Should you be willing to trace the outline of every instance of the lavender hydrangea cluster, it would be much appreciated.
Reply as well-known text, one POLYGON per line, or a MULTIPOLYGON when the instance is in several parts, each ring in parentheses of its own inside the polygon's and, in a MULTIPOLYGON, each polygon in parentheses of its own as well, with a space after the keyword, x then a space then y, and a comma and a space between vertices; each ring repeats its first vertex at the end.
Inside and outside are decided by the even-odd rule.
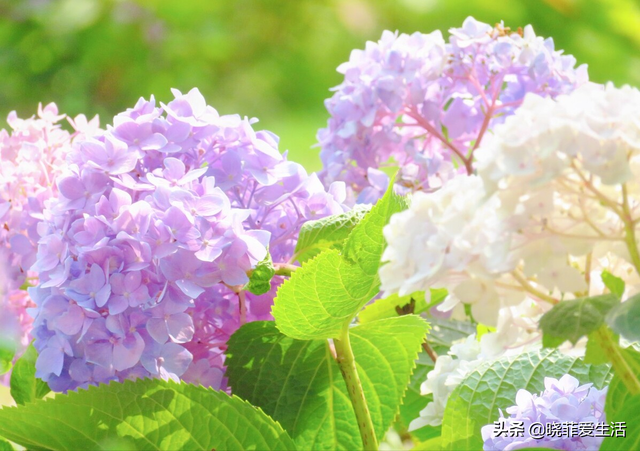
POLYGON ((154 99, 140 99, 135 107, 117 115, 104 134, 78 142, 68 157, 68 170, 57 181, 59 196, 50 202, 39 227, 39 248, 33 269, 40 274, 40 285, 28 290, 36 306, 33 335, 39 355, 36 365, 37 374, 55 390, 67 390, 90 383, 148 376, 183 380, 224 389, 223 367, 227 338, 245 321, 270 318, 270 308, 279 280, 273 279, 271 292, 257 296, 243 291, 250 271, 270 253, 274 262, 291 263, 296 236, 303 222, 344 211, 345 189, 342 183, 334 183, 327 192, 315 175, 308 176, 301 165, 289 161, 277 149, 278 139, 273 133, 253 130, 254 121, 235 115, 220 116, 205 100, 196 88, 185 94, 174 89, 175 100, 157 107, 154 99))
POLYGON ((60 122, 67 116, 60 114, 54 102, 45 106, 39 105, 37 115, 26 119, 19 118, 13 110, 6 119, 11 130, 0 130, 0 227, 0 308, 2 312, 0 323, 0 338, 14 343, 18 349, 25 348, 29 341, 28 335, 32 320, 26 310, 33 305, 23 288, 25 284, 32 285, 37 281, 37 273, 29 270, 35 261, 38 238, 37 224, 41 220, 46 201, 56 194, 57 190, 54 180, 62 172, 66 156, 71 150, 72 142, 97 131, 99 124, 97 117, 88 122, 84 115, 79 115, 75 119, 67 118, 73 128, 72 133, 62 129, 60 122))
POLYGON ((586 66, 575 67, 575 59, 554 49, 553 39, 537 37, 530 25, 515 33, 499 24, 493 27, 468 17, 461 28, 451 29, 449 42, 445 42, 439 30, 429 34, 416 33, 409 35, 385 31, 378 43, 368 42, 364 50, 353 50, 349 61, 339 66, 338 71, 344 75, 344 82, 334 89, 335 94, 324 103, 330 115, 327 127, 317 132, 324 169, 319 175, 326 184, 339 179, 347 182, 350 202, 367 203, 377 201, 390 181, 383 168, 400 166, 399 189, 405 191, 429 191, 439 187, 457 172, 472 173, 473 152, 489 136, 488 132, 514 112, 528 92, 553 97, 568 93, 588 80, 586 66))
POLYGON ((579 381, 571 375, 564 375, 559 380, 545 377, 545 389, 539 396, 521 388, 516 394, 516 405, 505 409, 510 417, 504 417, 503 412, 496 423, 484 426, 482 430, 485 451, 516 450, 526 448, 545 448, 567 450, 598 450, 604 437, 593 434, 583 434, 578 432, 578 425, 588 423, 594 427, 605 422, 604 406, 607 388, 599 390, 589 384, 579 385, 579 381), (574 427, 575 431, 558 431, 554 434, 554 426, 574 427), (507 433, 517 421, 519 433, 507 433))

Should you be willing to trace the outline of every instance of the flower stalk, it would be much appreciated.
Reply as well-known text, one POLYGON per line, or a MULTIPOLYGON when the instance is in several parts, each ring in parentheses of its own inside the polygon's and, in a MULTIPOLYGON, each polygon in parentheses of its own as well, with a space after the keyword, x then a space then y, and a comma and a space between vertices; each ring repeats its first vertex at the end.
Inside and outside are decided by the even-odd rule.
POLYGON ((552 304, 556 304, 560 301, 544 293, 532 286, 526 278, 521 273, 516 270, 511 273, 514 278, 522 287, 525 291, 540 299, 548 302, 552 304))
POLYGON ((298 266, 293 264, 287 263, 277 263, 275 264, 274 265, 275 271, 275 275, 290 277, 294 271, 295 271, 300 267, 298 266))
POLYGON ((629 204, 627 189, 626 185, 624 183, 622 186, 623 204, 622 202, 623 212, 622 218, 624 223, 625 239, 625 243, 628 249, 632 263, 635 268, 637 273, 640 275, 640 253, 638 249, 638 245, 635 232, 635 224, 631 215, 629 204))
POLYGON ((621 379, 630 393, 633 395, 640 394, 640 382, 622 353, 619 345, 615 341, 611 332, 607 326, 603 325, 595 332, 598 343, 608 357, 612 364, 614 371, 621 379))
POLYGON ((379 448, 369 409, 364 393, 361 381, 358 374, 354 355, 350 343, 348 327, 346 327, 339 339, 334 340, 336 355, 336 359, 347 387, 350 399, 354 409, 358 426, 363 444, 363 451, 375 451, 379 448))

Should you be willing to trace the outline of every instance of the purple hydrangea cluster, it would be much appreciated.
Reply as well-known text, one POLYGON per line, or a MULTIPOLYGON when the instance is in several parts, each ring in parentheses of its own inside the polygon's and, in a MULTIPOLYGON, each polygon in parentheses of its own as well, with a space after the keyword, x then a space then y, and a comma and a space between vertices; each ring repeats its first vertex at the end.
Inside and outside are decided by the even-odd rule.
POLYGON ((416 33, 409 35, 385 31, 378 43, 368 42, 364 50, 353 50, 349 61, 339 66, 338 71, 344 75, 344 82, 334 89, 335 94, 324 103, 330 115, 327 127, 319 131, 318 136, 324 168, 319 177, 327 184, 338 179, 347 182, 350 202, 371 203, 381 196, 389 180, 383 169, 387 167, 400 167, 399 189, 429 191, 439 187, 457 172, 472 173, 473 152, 488 136, 487 132, 500 123, 520 105, 527 92, 553 97, 570 92, 588 80, 586 66, 575 67, 575 59, 555 50, 553 40, 537 37, 530 25, 515 33, 499 24, 493 27, 468 17, 460 28, 450 30, 451 36, 447 44, 439 30, 429 34, 416 33))
POLYGON ((73 142, 97 131, 99 124, 97 116, 89 122, 83 114, 73 119, 67 118, 74 130, 72 134, 61 128, 60 121, 66 116, 59 113, 56 105, 52 103, 45 106, 39 105, 37 115, 26 119, 19 118, 14 110, 6 118, 11 131, 0 130, 0 218, 0 307, 2 314, 0 321, 0 339, 9 340, 18 344, 18 351, 29 343, 28 333, 31 327, 32 318, 28 315, 26 309, 33 306, 23 286, 36 284, 38 274, 29 270, 35 261, 38 238, 37 224, 42 219, 46 201, 56 194, 57 190, 54 180, 62 171, 66 155, 70 152, 73 142))
POLYGON ((68 157, 68 171, 57 179, 59 196, 49 203, 39 228, 39 248, 33 269, 40 273, 40 284, 29 292, 36 306, 33 335, 39 355, 36 365, 37 374, 55 390, 66 390, 90 383, 147 376, 178 379, 224 389, 223 366, 227 339, 243 322, 270 318, 270 308, 279 280, 274 278, 271 292, 258 296, 243 291, 249 273, 269 252, 275 263, 290 263, 298 231, 305 221, 343 212, 346 193, 344 183, 334 183, 327 192, 315 175, 308 176, 301 165, 288 161, 278 150, 278 138, 268 131, 253 131, 253 121, 236 115, 220 116, 205 100, 196 88, 185 95, 174 89, 175 100, 157 107, 154 99, 140 99, 135 107, 117 115, 104 134, 78 142, 68 157))
POLYGON ((553 378, 544 378, 545 389, 539 396, 520 388, 516 396, 516 405, 505 409, 511 415, 505 419, 503 412, 496 423, 484 426, 482 430, 485 451, 493 451, 514 450, 526 448, 546 448, 572 451, 599 449, 603 437, 593 433, 593 429, 605 422, 604 404, 606 399, 607 387, 601 390, 594 388, 591 384, 579 385, 579 381, 571 375, 565 375, 558 380, 553 378), (578 431, 579 425, 586 423, 592 425, 591 434, 583 434, 578 431), (567 430, 555 430, 564 426, 567 430), (520 433, 511 433, 517 429, 520 433))

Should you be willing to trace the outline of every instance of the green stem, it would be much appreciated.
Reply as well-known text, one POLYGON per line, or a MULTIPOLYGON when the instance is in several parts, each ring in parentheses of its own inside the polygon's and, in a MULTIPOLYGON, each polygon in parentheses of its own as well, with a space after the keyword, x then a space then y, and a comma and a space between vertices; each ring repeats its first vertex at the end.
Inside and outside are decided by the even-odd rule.
POLYGON ((625 241, 631 257, 632 262, 638 274, 640 275, 640 255, 635 233, 635 224, 631 215, 628 200, 628 196, 626 186, 625 184, 622 185, 623 205, 622 203, 623 211, 623 217, 625 232, 625 241))
POLYGON ((275 271, 275 275, 284 276, 290 277, 294 271, 295 272, 299 267, 299 266, 293 264, 285 263, 278 263, 274 264, 275 271))
POLYGON ((633 264, 638 274, 640 275, 640 254, 638 250, 637 242, 635 234, 634 225, 632 224, 625 224, 625 242, 629 251, 633 264))
POLYGON ((599 345, 608 357, 612 364, 614 371, 621 379, 630 393, 633 395, 640 394, 640 382, 624 357, 618 344, 614 340, 612 333, 605 324, 595 331, 599 345))
POLYGON ((357 371, 356 364, 350 342, 348 328, 345 328, 340 339, 334 340, 336 355, 336 359, 346 384, 348 391, 355 413, 363 444, 363 451, 378 451, 378 444, 370 413, 365 397, 360 379, 357 371))

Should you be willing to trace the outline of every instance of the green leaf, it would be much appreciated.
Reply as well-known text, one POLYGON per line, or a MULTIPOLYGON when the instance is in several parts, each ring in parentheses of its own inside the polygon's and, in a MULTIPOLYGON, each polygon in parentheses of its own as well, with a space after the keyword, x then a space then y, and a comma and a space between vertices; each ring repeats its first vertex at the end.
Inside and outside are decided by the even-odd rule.
MULTIPOLYGON (((434 368, 434 361, 424 352, 419 355, 416 368, 413 374, 400 410, 400 419, 403 425, 407 428, 411 421, 419 416, 419 412, 424 409, 429 402, 433 400, 433 395, 421 396, 420 391, 420 385, 426 380, 428 372, 434 368)), ((465 339, 471 334, 476 332, 476 327, 469 322, 446 319, 429 318, 431 328, 428 334, 427 339, 433 350, 439 355, 446 355, 453 342, 461 339, 465 339)), ((441 435, 441 427, 426 426, 410 432, 411 436, 422 442, 430 439, 435 435, 441 435)))
POLYGON ((13 366, 13 360, 16 355, 17 345, 16 341, 12 338, 4 334, 2 330, 0 330, 0 374, 4 374, 11 370, 13 366))
POLYGON ((515 397, 518 389, 525 389, 532 393, 541 393, 544 389, 544 377, 559 378, 565 374, 571 374, 584 384, 591 382, 598 388, 605 386, 611 370, 605 365, 586 365, 577 357, 569 357, 555 350, 544 349, 540 351, 530 352, 483 363, 465 377, 458 387, 451 393, 445 410, 442 427, 443 449, 449 450, 468 449, 482 449, 480 430, 482 426, 493 423, 499 416, 498 408, 503 410, 515 404, 515 397))
POLYGON ((637 326, 640 324, 640 294, 637 294, 611 309, 606 318, 607 323, 612 330, 631 341, 640 341, 640 327, 637 326))
POLYGON ((403 315, 405 316, 384 319, 356 327, 350 329, 350 338, 356 360, 359 375, 364 384, 375 387, 375 396, 365 389, 365 394, 370 410, 374 398, 378 398, 381 404, 380 408, 383 418, 391 418, 384 421, 379 436, 383 436, 385 431, 399 412, 399 408, 406 400, 405 396, 413 375, 429 326, 421 317, 414 315, 403 315), (385 384, 387 388, 382 389, 385 384))
POLYGON ((468 321, 462 321, 446 319, 429 318, 431 328, 427 339, 430 345, 440 354, 440 352, 437 348, 447 350, 451 347, 452 343, 461 339, 465 339, 470 335, 476 332, 476 326, 468 321))
POLYGON ((180 384, 159 380, 146 379, 94 386, 64 395, 59 394, 53 399, 39 400, 24 406, 0 409, 0 435, 29 449, 73 450, 86 449, 96 450, 113 449, 117 443, 129 443, 135 450, 159 450, 178 449, 201 450, 294 450, 295 446, 281 426, 255 407, 234 396, 184 383, 180 384))
POLYGON ((492 333, 497 331, 496 327, 489 326, 482 324, 478 323, 477 325, 476 323, 476 338, 479 342, 481 338, 481 337, 488 333, 492 333))
POLYGON ((15 451, 14 447, 7 441, 0 437, 0 451, 15 451))
MULTIPOLYGON (((588 339, 586 347, 585 360, 584 358, 585 363, 596 364, 605 364, 609 363, 609 357, 606 352, 602 347, 596 332, 593 332, 588 335, 588 339)), ((617 343, 619 341, 619 337, 616 335, 612 337, 617 343)))
POLYGON ((625 289, 625 282, 620 278, 610 273, 610 272, 606 270, 601 273, 601 278, 605 286, 609 289, 611 293, 615 295, 619 298, 623 296, 625 289))
POLYGON ((256 268, 252 270, 249 277, 249 281, 244 288, 246 290, 256 295, 261 295, 267 293, 271 288, 271 280, 275 274, 275 270, 270 254, 267 253, 266 257, 256 265, 256 268))
POLYGON ((404 296, 400 296, 393 294, 385 298, 377 300, 366 306, 358 315, 359 324, 363 324, 385 318, 393 317, 409 313, 419 314, 427 311, 433 306, 438 304, 443 301, 447 294, 446 289, 431 289, 431 301, 427 304, 425 297, 424 291, 420 291, 404 296))
MULTIPOLYGON (((426 352, 421 352, 416 362, 416 367, 412 375, 399 412, 399 422, 406 430, 412 421, 418 417, 420 413, 433 398, 432 394, 425 396, 421 395, 421 384, 427 379, 427 375, 434 367, 434 363, 426 352)), ((425 441, 441 434, 440 427, 426 426, 410 432, 411 436, 419 441, 425 441)))
POLYGON ((411 451, 438 451, 442 450, 442 437, 438 436, 438 437, 431 438, 425 441, 419 442, 411 451))
MULTIPOLYGON (((272 322, 253 322, 243 326, 229 339, 227 355, 227 376, 234 393, 260 407, 284 426, 300 450, 358 450, 362 445, 354 413, 344 381, 326 340, 297 340, 280 333, 272 322)), ((368 403, 377 437, 382 438, 395 418, 427 329, 425 321, 414 315, 405 315, 350 328, 350 339, 363 389, 368 403)))
MULTIPOLYGON (((427 379, 427 375, 434 367, 434 363, 426 352, 421 352, 416 362, 416 366, 402 404, 400 408, 400 422, 407 429, 412 420, 418 417, 420 411, 424 409, 429 402, 433 400, 433 395, 421 396, 421 384, 427 379)), ((429 322, 431 327, 426 339, 437 355, 446 355, 453 342, 461 339, 465 339, 477 329, 469 322, 430 317, 429 322)), ((410 432, 411 436, 420 441, 431 439, 435 434, 440 435, 440 427, 426 426, 410 432)))
POLYGON ((15 357, 16 347, 15 342, 0 335, 0 375, 4 374, 11 370, 13 363, 13 358, 15 357))
POLYGON ((539 325, 543 333, 543 346, 548 347, 556 347, 567 340, 574 344, 582 337, 594 331, 604 324, 605 316, 609 310, 619 303, 619 299, 613 294, 596 296, 560 302, 541 317, 539 325))
MULTIPOLYGON (((413 431, 409 432, 409 434, 415 442, 422 442, 430 440, 436 438, 440 438, 441 434, 441 426, 432 426, 428 425, 413 431)), ((432 401, 432 397, 429 399, 432 401)))
POLYGON ((290 279, 286 280, 279 289, 274 302, 272 312, 279 330, 290 337, 303 340, 330 338, 338 338, 341 332, 351 321, 359 310, 378 293, 380 284, 377 272, 385 243, 382 234, 382 229, 392 214, 406 207, 404 201, 393 193, 391 188, 387 193, 355 227, 347 239, 342 254, 336 249, 325 250, 293 273, 290 279))
POLYGON ((357 311, 379 291, 379 279, 367 276, 357 265, 349 263, 335 250, 329 250, 322 253, 293 273, 292 277, 284 282, 278 290, 272 312, 279 330, 290 337, 303 340, 329 338, 337 338, 343 329, 352 319, 357 311))
POLYGON ((37 351, 31 343, 23 355, 17 360, 12 373, 10 381, 10 391, 11 395, 17 404, 22 405, 43 398, 50 390, 47 384, 40 379, 35 377, 36 370, 35 365, 37 358, 37 351))
POLYGON ((344 242, 353 229, 370 210, 372 206, 366 205, 356 205, 353 209, 347 212, 312 221, 307 221, 301 228, 295 250, 294 259, 301 264, 313 258, 323 251, 329 249, 341 250, 344 242))
POLYGON ((607 415, 607 421, 614 424, 620 422, 624 422, 626 427, 624 429, 625 436, 611 437, 605 438, 600 448, 601 451, 611 451, 616 450, 623 451, 640 449, 640 424, 637 420, 640 409, 640 395, 634 395, 625 399, 620 409, 615 412, 612 416, 607 415))
POLYGON ((407 209, 407 199, 393 193, 394 184, 390 183, 386 193, 376 204, 368 214, 356 225, 344 244, 342 253, 345 259, 358 265, 364 273, 377 279, 377 274, 380 267, 382 254, 386 246, 386 241, 383 235, 383 229, 388 223, 392 215, 407 209))
MULTIPOLYGON (((605 404, 605 412, 607 419, 613 418, 617 416, 620 409, 621 409, 627 398, 632 396, 629 392, 625 384, 618 374, 614 373, 607 392, 607 398, 605 404)), ((640 353, 631 348, 621 348, 620 351, 623 357, 636 377, 640 378, 640 353)), ((618 420, 622 421, 626 420, 618 420)))

